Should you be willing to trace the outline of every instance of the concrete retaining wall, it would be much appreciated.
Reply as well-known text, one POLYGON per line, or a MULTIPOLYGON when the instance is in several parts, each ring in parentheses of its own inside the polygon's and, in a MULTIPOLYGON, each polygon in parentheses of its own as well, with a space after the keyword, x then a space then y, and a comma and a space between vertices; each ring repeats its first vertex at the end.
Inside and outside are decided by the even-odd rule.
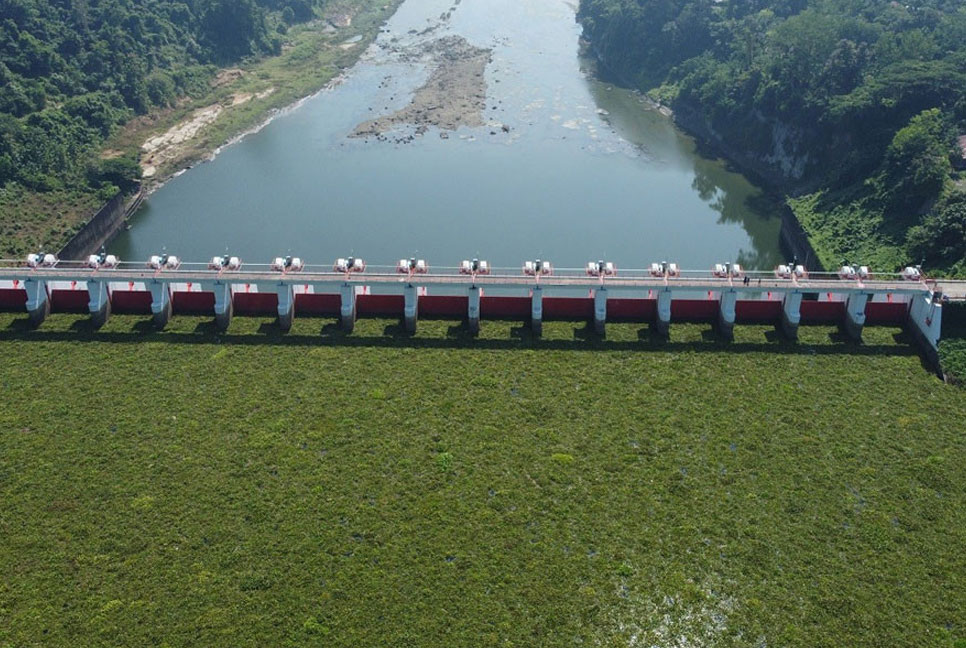
POLYGON ((789 206, 785 206, 782 210, 781 218, 780 239, 781 248, 785 253, 797 258, 799 262, 810 271, 821 271, 825 270, 810 243, 807 235, 789 206))
POLYGON ((68 260, 81 259, 100 250, 101 246, 106 246, 123 227, 126 220, 140 205, 143 200, 143 189, 140 188, 127 205, 124 193, 119 193, 102 207, 67 243, 58 254, 58 258, 68 260))

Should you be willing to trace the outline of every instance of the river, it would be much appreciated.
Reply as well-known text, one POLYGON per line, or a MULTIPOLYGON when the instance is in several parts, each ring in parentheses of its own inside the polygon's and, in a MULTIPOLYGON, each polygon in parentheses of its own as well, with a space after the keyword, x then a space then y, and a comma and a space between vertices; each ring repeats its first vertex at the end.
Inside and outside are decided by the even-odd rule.
POLYGON ((694 142, 633 93, 595 80, 578 54, 579 29, 573 3, 558 0, 406 0, 342 83, 319 93, 223 151, 217 157, 174 178, 150 196, 111 248, 125 260, 143 259, 163 248, 191 261, 230 251, 246 261, 264 263, 276 255, 296 254, 310 263, 331 263, 334 258, 351 254, 381 265, 414 254, 437 266, 453 266, 462 258, 483 257, 496 266, 518 266, 524 259, 547 258, 558 266, 576 267, 598 257, 636 268, 666 258, 686 268, 705 268, 716 262, 735 260, 750 268, 770 268, 779 261, 779 213, 747 179, 697 152, 694 142), (485 72, 487 125, 444 133, 434 127, 407 143, 348 137, 359 123, 404 108, 431 72, 431 65, 404 54, 438 37, 455 34, 493 53, 485 72))

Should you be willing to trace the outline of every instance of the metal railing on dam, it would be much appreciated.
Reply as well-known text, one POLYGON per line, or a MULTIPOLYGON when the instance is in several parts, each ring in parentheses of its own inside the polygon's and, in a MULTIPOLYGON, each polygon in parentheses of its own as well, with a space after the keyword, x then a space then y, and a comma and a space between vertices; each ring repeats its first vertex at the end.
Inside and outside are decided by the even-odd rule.
POLYGON ((280 258, 273 264, 244 264, 226 256, 222 267, 218 256, 209 263, 158 263, 168 257, 153 257, 153 267, 131 262, 96 263, 94 256, 86 262, 35 259, 31 265, 21 261, 0 261, 0 308, 26 310, 36 326, 53 310, 89 311, 98 327, 114 312, 150 313, 156 325, 163 327, 173 313, 212 313, 221 328, 227 328, 234 314, 276 314, 281 328, 287 331, 295 314, 336 316, 349 332, 358 316, 394 316, 404 318, 408 331, 415 331, 419 316, 464 318, 472 332, 477 332, 482 318, 527 320, 538 336, 544 319, 590 319, 602 335, 607 321, 647 321, 664 335, 673 321, 712 321, 727 338, 736 323, 774 322, 793 338, 800 323, 836 322, 857 339, 865 324, 907 325, 927 351, 935 351, 940 335, 943 300, 966 298, 966 281, 930 281, 918 274, 850 273, 848 265, 837 273, 807 273, 799 266, 781 266, 773 272, 744 271, 734 264, 717 265, 710 271, 679 270, 671 263, 654 264, 648 269, 617 269, 608 264, 590 262, 586 268, 551 268, 548 262, 528 262, 522 269, 478 267, 465 260, 461 266, 429 269, 424 262, 402 260, 397 266, 368 266, 352 258, 341 266, 285 265, 280 258))

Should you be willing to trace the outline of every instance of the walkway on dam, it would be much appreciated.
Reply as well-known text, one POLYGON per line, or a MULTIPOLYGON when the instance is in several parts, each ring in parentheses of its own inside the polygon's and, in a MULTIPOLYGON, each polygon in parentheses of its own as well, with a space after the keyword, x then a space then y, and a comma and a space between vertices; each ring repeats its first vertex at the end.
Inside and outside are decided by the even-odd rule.
POLYGON ((740 277, 715 277, 711 271, 681 270, 674 276, 655 276, 647 269, 620 270, 615 276, 591 277, 582 269, 555 269, 550 275, 526 276, 519 269, 497 268, 486 274, 461 274, 457 267, 435 268, 424 274, 399 274, 393 266, 369 266, 365 272, 338 273, 327 266, 305 266, 301 272, 276 272, 267 264, 247 264, 238 270, 211 270, 206 264, 185 263, 173 270, 147 269, 144 264, 127 262, 110 269, 94 269, 81 262, 61 261, 54 267, 27 268, 22 262, 0 260, 0 280, 93 281, 148 283, 152 282, 198 284, 216 281, 234 284, 258 285, 281 284, 341 285, 345 283, 378 287, 388 290, 411 283, 428 288, 463 288, 474 286, 505 289, 542 287, 546 289, 595 289, 602 286, 614 290, 659 290, 669 288, 678 291, 708 291, 733 290, 744 293, 803 291, 844 293, 857 292, 904 294, 939 291, 950 300, 966 300, 966 280, 928 279, 908 281, 899 274, 874 274, 868 279, 843 280, 834 273, 811 273, 805 277, 778 277, 775 273, 758 271, 741 272, 747 283, 740 277))

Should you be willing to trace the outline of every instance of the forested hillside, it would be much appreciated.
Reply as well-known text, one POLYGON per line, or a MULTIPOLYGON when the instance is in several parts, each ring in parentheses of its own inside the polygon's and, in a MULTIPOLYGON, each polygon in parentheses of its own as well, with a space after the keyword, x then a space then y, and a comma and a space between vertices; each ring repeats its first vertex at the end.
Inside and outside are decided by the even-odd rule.
POLYGON ((2 254, 14 254, 36 237, 17 234, 36 222, 42 237, 32 243, 63 244, 46 231, 68 231, 74 221, 54 223, 58 212, 88 212, 121 189, 130 188, 141 172, 133 152, 114 157, 98 155, 105 141, 121 124, 150 111, 172 106, 186 95, 199 96, 211 90, 209 83, 218 68, 250 56, 279 53, 288 26, 314 18, 321 0, 0 0, 0 189, 2 254))
POLYGON ((313 0, 186 0, 180 3, 161 0, 0 0, 0 186, 14 181, 40 191, 80 182, 98 185, 114 185, 136 174, 136 162, 124 159, 89 165, 89 153, 119 124, 153 106, 167 105, 199 84, 205 84, 212 71, 204 65, 230 62, 250 54, 277 51, 281 45, 277 30, 285 24, 313 16, 313 0))
POLYGON ((717 143, 730 157, 797 198, 791 201, 826 265, 844 258, 890 267, 912 259, 942 271, 966 272, 966 200, 956 168, 964 161, 956 137, 966 131, 966 9, 960 0, 758 0, 582 0, 580 14, 585 36, 608 72, 673 106, 682 125, 717 143))

